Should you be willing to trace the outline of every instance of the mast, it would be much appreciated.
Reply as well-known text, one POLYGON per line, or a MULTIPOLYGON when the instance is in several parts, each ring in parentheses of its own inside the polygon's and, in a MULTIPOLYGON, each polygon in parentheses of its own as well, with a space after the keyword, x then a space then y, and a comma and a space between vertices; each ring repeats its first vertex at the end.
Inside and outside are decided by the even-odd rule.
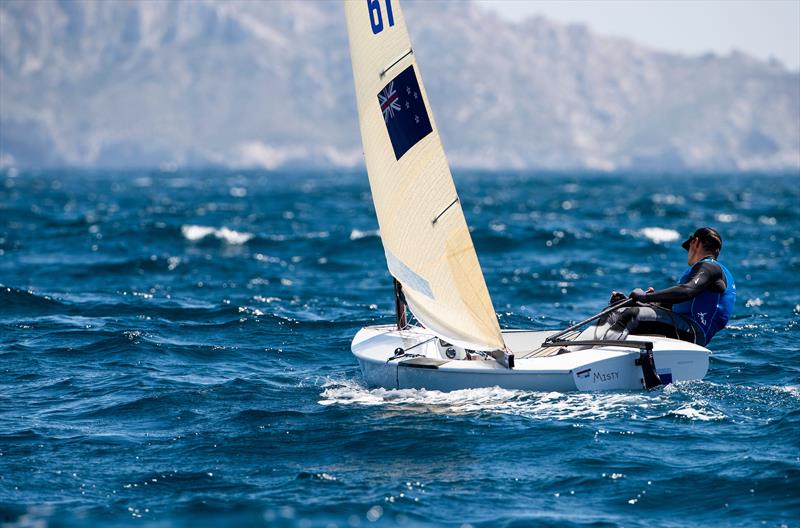
POLYGON ((402 284, 395 278, 393 279, 395 303, 396 323, 397 330, 402 330, 408 327, 406 309, 407 305, 402 290, 402 284))

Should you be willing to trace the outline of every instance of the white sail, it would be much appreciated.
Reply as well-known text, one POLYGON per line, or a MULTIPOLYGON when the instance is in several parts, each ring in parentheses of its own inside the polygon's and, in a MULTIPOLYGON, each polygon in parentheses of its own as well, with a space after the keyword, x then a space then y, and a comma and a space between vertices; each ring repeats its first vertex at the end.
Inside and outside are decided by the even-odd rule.
POLYGON ((505 349, 499 326, 456 191, 415 58, 398 0, 344 0, 361 133, 367 169, 389 271, 402 285, 409 307, 420 322, 445 340, 469 348, 481 350, 505 349))

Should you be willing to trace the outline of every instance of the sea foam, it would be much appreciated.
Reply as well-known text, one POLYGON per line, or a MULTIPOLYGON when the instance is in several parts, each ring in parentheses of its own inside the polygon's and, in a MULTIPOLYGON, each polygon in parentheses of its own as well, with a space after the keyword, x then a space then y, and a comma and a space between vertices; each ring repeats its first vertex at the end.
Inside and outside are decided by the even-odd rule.
POLYGON ((351 241, 352 240, 356 240, 368 237, 375 236, 379 236, 379 230, 368 230, 364 231, 357 229, 352 229, 349 237, 351 241))
POLYGON ((657 244, 669 242, 672 242, 680 238, 680 234, 676 231, 672 229, 667 229, 659 227, 647 227, 640 230, 639 234, 649 239, 657 244))
POLYGON ((241 232, 230 229, 226 227, 218 228, 196 225, 182 225, 181 232, 186 239, 192 241, 198 241, 208 236, 212 235, 216 238, 222 240, 231 245, 241 245, 253 238, 253 234, 245 232, 241 232))

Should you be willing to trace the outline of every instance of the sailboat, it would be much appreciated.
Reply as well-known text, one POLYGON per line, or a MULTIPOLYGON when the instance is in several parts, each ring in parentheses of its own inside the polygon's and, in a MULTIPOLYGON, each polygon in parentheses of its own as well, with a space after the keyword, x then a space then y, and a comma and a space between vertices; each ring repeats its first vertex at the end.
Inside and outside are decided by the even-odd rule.
POLYGON ((634 336, 618 341, 583 339, 580 327, 598 318, 601 314, 561 331, 538 331, 500 328, 463 212, 411 44, 399 0, 344 0, 349 43, 364 156, 388 269, 394 281, 396 320, 394 324, 369 326, 358 331, 350 345, 368 386, 391 389, 418 388, 446 391, 484 387, 549 391, 643 390, 671 382, 704 378, 708 368, 710 351, 695 344, 663 336, 634 336), (408 323, 407 307, 418 323, 408 323))

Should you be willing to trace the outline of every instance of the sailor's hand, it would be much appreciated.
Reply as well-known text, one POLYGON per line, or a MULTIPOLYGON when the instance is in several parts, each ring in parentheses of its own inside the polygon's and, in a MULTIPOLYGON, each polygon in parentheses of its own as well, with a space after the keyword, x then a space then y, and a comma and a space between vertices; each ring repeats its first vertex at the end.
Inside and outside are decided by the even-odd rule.
POLYGON ((651 293, 655 291, 653 287, 648 287, 646 291, 646 293, 651 293))
POLYGON ((646 296, 646 292, 640 288, 636 288, 631 292, 629 296, 632 300, 637 301, 644 301, 646 296))
POLYGON ((623 293, 616 291, 612 291, 611 296, 609 302, 609 304, 614 304, 626 299, 626 297, 623 293))

